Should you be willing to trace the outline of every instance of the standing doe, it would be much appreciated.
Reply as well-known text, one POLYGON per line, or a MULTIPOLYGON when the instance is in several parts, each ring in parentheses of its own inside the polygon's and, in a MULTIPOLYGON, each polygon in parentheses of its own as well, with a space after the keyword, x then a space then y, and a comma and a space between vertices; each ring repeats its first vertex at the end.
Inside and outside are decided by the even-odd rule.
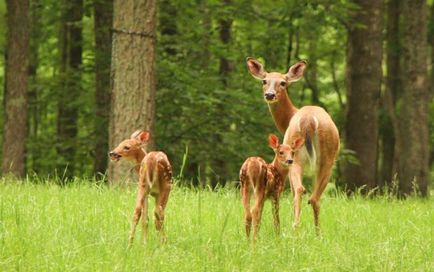
POLYGON ((144 150, 144 145, 149 141, 150 135, 148 131, 136 131, 130 138, 123 141, 112 151, 109 154, 112 161, 118 161, 122 158, 132 161, 136 164, 136 170, 139 174, 139 179, 137 197, 129 239, 130 245, 133 241, 136 227, 141 216, 142 217, 143 237, 143 241, 146 242, 148 225, 148 195, 150 194, 155 198, 154 221, 156 229, 165 237, 163 228, 164 218, 164 212, 168 199, 172 185, 172 172, 171 165, 165 153, 159 151, 155 151, 148 153, 144 150))
POLYGON ((286 74, 274 72, 267 73, 262 64, 258 61, 252 58, 247 58, 247 64, 249 71, 253 77, 262 81, 263 87, 263 95, 277 128, 285 135, 283 143, 294 147, 293 156, 294 160, 290 170, 290 182, 294 200, 294 227, 298 226, 300 222, 301 198, 305 190, 302 184, 302 179, 303 167, 306 161, 310 161, 315 168, 316 180, 311 197, 309 201, 313 209, 315 226, 319 229, 320 198, 329 180, 339 149, 340 142, 337 128, 330 116, 323 108, 315 106, 305 106, 299 109, 294 106, 288 96, 287 91, 290 84, 302 78, 307 62, 301 61, 291 66, 286 74))
POLYGON ((264 204, 266 198, 270 198, 272 202, 272 211, 276 233, 280 233, 279 204, 279 199, 284 187, 284 182, 288 173, 288 168, 291 163, 290 147, 284 144, 280 145, 278 137, 274 134, 270 134, 268 139, 270 147, 274 150, 275 154, 274 161, 268 165, 261 157, 249 157, 243 164, 240 171, 240 189, 244 210, 244 220, 247 239, 250 235, 251 227, 253 219, 253 238, 256 240, 264 204), (250 211, 250 195, 253 190, 255 198, 255 204, 250 211))

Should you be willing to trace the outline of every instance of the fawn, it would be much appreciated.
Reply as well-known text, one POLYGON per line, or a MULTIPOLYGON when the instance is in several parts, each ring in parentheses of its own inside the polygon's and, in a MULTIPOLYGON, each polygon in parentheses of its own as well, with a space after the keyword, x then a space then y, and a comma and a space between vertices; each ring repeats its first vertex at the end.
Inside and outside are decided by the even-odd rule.
POLYGON ((271 133, 268 138, 269 146, 274 150, 275 154, 274 160, 269 165, 261 157, 249 157, 243 164, 240 171, 240 180, 242 201, 244 208, 244 217, 245 229, 247 238, 250 237, 251 226, 253 220, 253 238, 256 240, 259 227, 264 203, 267 198, 271 199, 272 203, 272 210, 275 230, 278 234, 280 231, 279 206, 279 199, 284 187, 285 180, 288 173, 288 166, 292 163, 290 146, 279 143, 278 137, 271 133), (250 211, 250 196, 252 189, 255 197, 255 204, 250 211))
POLYGON ((132 134, 130 139, 123 140, 114 150, 109 153, 111 161, 118 161, 122 158, 132 161, 136 163, 136 170, 139 174, 139 179, 137 197, 129 239, 130 245, 133 241, 135 232, 140 217, 142 217, 143 237, 145 243, 147 238, 148 218, 148 194, 152 195, 155 199, 154 221, 157 231, 161 233, 163 238, 165 237, 163 228, 164 218, 164 212, 172 186, 172 170, 171 165, 165 153, 159 151, 155 151, 147 153, 143 147, 149 141, 150 135, 148 131, 137 131, 132 134))
POLYGON ((329 115, 323 108, 315 106, 307 106, 297 109, 292 103, 287 93, 288 87, 291 83, 297 81, 302 78, 305 69, 307 65, 305 61, 300 61, 290 67, 287 73, 283 74, 275 72, 266 72, 262 64, 254 58, 247 58, 247 64, 249 72, 253 77, 262 81, 263 87, 263 95, 275 123, 280 132, 285 133, 283 143, 292 146, 293 157, 293 163, 290 169, 290 180, 291 188, 294 199, 294 228, 300 224, 301 198, 305 190, 302 184, 302 176, 304 163, 309 160, 316 170, 316 181, 314 186, 312 195, 308 203, 312 205, 314 215, 314 222, 318 231, 319 227, 320 197, 326 187, 332 173, 332 169, 338 153, 340 143, 338 130, 332 119, 329 115))

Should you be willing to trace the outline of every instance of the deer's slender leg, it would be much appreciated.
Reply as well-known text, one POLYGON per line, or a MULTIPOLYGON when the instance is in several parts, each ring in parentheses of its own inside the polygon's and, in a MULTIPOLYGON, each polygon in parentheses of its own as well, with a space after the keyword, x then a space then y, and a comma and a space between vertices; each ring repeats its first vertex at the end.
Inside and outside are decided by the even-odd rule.
POLYGON ((247 238, 249 239, 251 230, 252 220, 252 215, 250 209, 250 187, 249 189, 250 184, 249 184, 248 180, 245 180, 241 182, 241 186, 240 190, 244 209, 244 218, 245 230, 247 238))
POLYGON ((265 190, 261 190, 257 189, 255 196, 256 197, 254 206, 252 208, 253 229, 253 239, 256 240, 257 238, 258 231, 259 231, 262 213, 263 208, 265 199, 265 190))
POLYGON ((156 197, 154 213, 154 220, 156 229, 160 234, 163 242, 164 241, 166 240, 166 237, 164 229, 165 208, 167 204, 171 188, 170 180, 164 183, 165 184, 164 188, 160 188, 160 192, 158 196, 156 197))
POLYGON ((279 198, 280 197, 276 196, 272 198, 272 209, 274 225, 276 234, 280 234, 280 225, 279 208, 279 198))
POLYGON ((309 202, 312 206, 314 215, 314 220, 315 226, 319 231, 319 223, 320 203, 320 199, 322 194, 326 187, 332 172, 332 170, 333 164, 327 164, 325 165, 321 165, 318 173, 316 182, 314 186, 313 192, 309 201, 309 202))
POLYGON ((144 218, 147 217, 147 195, 149 191, 148 185, 147 185, 142 177, 140 177, 137 194, 136 205, 133 216, 131 228, 129 238, 129 243, 132 244, 134 237, 136 229, 136 227, 141 216, 142 216, 142 220, 148 220, 144 218))
POLYGON ((300 164, 299 163, 295 163, 291 166, 290 175, 290 180, 292 185, 294 197, 293 202, 294 200, 294 220, 293 227, 295 228, 299 226, 300 222, 301 205, 302 195, 303 194, 305 190, 302 184, 302 177, 301 179, 302 172, 302 168, 300 164))

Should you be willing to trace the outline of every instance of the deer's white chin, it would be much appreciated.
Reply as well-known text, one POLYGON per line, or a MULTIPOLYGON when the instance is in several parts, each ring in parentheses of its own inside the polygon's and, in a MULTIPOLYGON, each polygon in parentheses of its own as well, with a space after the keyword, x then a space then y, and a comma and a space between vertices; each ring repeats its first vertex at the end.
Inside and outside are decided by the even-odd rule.
POLYGON ((273 104, 277 102, 279 100, 276 100, 278 99, 268 100, 264 98, 265 102, 268 104, 273 104))

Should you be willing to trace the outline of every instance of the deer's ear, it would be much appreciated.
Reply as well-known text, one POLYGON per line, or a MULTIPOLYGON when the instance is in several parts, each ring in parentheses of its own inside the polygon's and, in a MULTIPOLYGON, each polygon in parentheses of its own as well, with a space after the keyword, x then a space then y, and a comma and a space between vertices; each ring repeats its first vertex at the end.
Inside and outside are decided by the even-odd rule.
POLYGON ((261 63, 255 59, 250 57, 248 57, 246 61, 247 62, 247 66, 250 73, 254 78, 259 79, 261 80, 265 78, 266 74, 266 72, 261 63))
POLYGON ((304 143, 304 138, 300 137, 299 137, 294 140, 293 141, 291 145, 291 148, 294 150, 298 150, 304 143))
POLYGON ((274 134, 269 134, 268 140, 269 144, 269 146, 273 149, 277 149, 279 146, 279 138, 274 134))
POLYGON ((302 60, 291 66, 285 76, 288 81, 289 82, 293 82, 297 81, 302 78, 305 69, 307 65, 307 62, 303 60, 302 60))
POLYGON ((138 140, 142 143, 143 143, 143 144, 148 142, 150 138, 150 133, 147 131, 142 131, 137 137, 138 140))

